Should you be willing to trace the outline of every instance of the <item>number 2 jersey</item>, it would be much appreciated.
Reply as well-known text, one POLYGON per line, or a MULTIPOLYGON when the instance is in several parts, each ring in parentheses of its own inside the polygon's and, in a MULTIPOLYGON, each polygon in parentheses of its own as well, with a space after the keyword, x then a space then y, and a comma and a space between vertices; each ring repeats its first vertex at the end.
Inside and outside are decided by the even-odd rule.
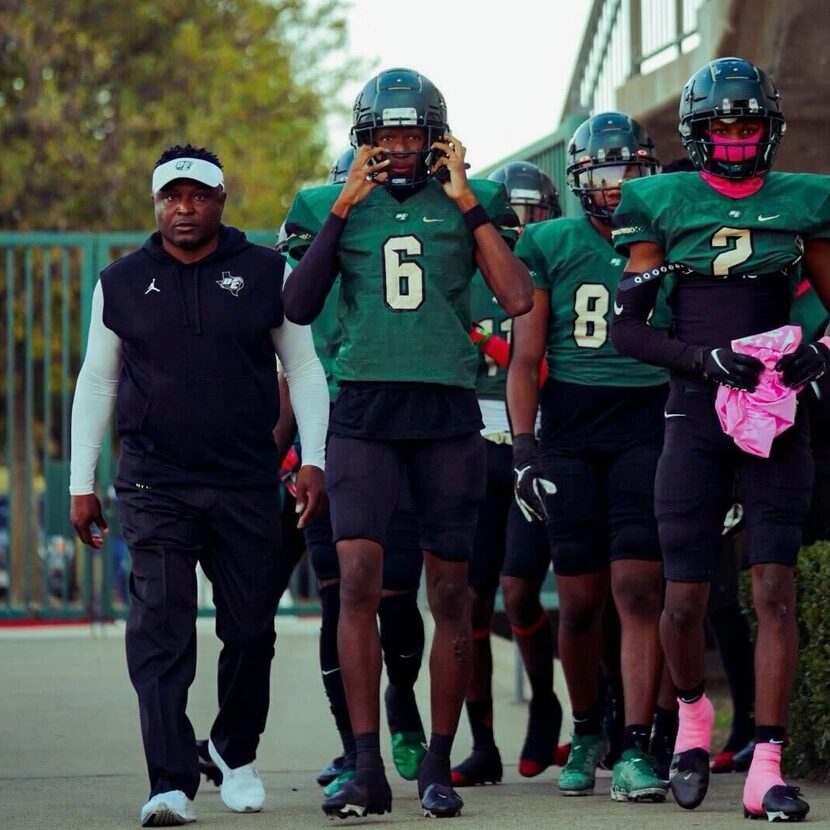
MULTIPOLYGON (((465 224, 460 210, 445 194, 440 183, 433 179, 401 202, 380 185, 351 211, 337 246, 341 274, 338 313, 342 333, 341 346, 333 368, 337 383, 364 382, 392 382, 437 384, 474 390, 479 355, 469 336, 471 321, 470 283, 475 272, 475 239, 465 224)), ((288 252, 293 256, 301 255, 325 221, 343 185, 331 185, 303 190, 297 195, 286 220, 288 252)), ((469 185, 497 228, 512 246, 518 222, 500 183, 474 180, 469 185)))
MULTIPOLYGON (((768 172, 761 190, 750 196, 733 200, 708 185, 697 172, 681 172, 628 181, 622 186, 622 198, 614 217, 613 243, 619 251, 626 252, 632 242, 655 242, 664 249, 666 264, 683 264, 691 273, 675 275, 669 301, 673 314, 674 336, 690 346, 728 346, 732 340, 788 324, 795 280, 794 267, 801 257, 805 240, 830 236, 830 176, 768 172)), ((688 372, 688 356, 678 352, 672 365, 688 372)))
MULTIPOLYGON (((536 288, 549 292, 549 312, 546 352, 550 377, 542 393, 542 423, 540 436, 544 446, 560 445, 576 453, 601 449, 616 451, 635 442, 660 442, 662 434, 667 372, 618 353, 608 338, 614 295, 625 261, 585 216, 555 219, 526 226, 515 251, 529 268, 536 288)), ((655 328, 666 328, 669 317, 668 308, 660 301, 651 321, 655 328)))

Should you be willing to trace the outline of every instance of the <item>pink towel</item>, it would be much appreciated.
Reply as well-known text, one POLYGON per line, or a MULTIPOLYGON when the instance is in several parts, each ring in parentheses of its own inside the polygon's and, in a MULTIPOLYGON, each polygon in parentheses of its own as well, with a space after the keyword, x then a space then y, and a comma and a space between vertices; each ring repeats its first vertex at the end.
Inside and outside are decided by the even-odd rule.
POLYGON ((802 336, 800 327, 789 325, 781 328, 732 341, 731 346, 735 352, 754 356, 764 364, 757 388, 752 392, 721 387, 717 390, 716 409, 722 428, 743 451, 765 458, 769 457, 774 438, 794 424, 797 403, 795 390, 782 384, 781 373, 774 370, 774 366, 782 356, 793 351, 799 346, 802 336))

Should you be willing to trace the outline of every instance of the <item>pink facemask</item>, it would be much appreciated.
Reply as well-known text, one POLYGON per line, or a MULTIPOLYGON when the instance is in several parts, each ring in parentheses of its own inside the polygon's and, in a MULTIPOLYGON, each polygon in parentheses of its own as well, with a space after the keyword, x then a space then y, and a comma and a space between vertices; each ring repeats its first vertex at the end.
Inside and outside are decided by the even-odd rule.
MULTIPOLYGON (((708 136, 713 144, 712 159, 732 163, 740 163, 755 157, 763 134, 763 128, 759 127, 754 134, 740 139, 735 139, 717 135, 708 136)), ((707 183, 721 194, 734 199, 740 199, 756 194, 764 184, 764 176, 757 176, 739 180, 723 178, 707 171, 701 171, 701 176, 707 183)))

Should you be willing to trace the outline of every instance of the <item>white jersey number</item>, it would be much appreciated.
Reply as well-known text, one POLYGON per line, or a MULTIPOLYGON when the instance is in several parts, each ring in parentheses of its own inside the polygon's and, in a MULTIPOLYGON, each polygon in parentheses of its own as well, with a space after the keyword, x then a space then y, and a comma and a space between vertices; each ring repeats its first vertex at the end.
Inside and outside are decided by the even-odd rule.
POLYGON ((384 242, 382 250, 383 255, 384 299, 387 306, 394 311, 415 311, 424 303, 424 270, 418 263, 404 257, 416 257, 422 254, 422 242, 416 237, 411 235, 391 237, 384 242))
POLYGON ((610 297, 608 289, 605 285, 596 283, 584 283, 577 288, 574 295, 574 311, 575 315, 573 336, 576 343, 580 348, 598 349, 608 341, 608 325, 606 316, 608 312, 610 297))
POLYGON ((715 248, 730 247, 730 249, 718 254, 713 261, 713 274, 717 277, 725 277, 729 275, 731 269, 743 263, 750 258, 753 252, 751 240, 751 233, 749 229, 738 229, 727 227, 721 227, 713 236, 711 240, 711 246, 715 248), (734 247, 730 246, 730 242, 734 242, 734 247))

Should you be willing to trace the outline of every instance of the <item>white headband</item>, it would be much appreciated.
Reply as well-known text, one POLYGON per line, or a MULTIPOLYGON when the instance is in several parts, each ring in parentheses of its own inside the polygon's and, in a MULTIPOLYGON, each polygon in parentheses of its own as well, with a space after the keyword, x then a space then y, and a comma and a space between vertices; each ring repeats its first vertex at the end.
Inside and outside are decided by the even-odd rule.
POLYGON ((159 165, 153 172, 152 181, 152 193, 157 192, 176 179, 188 179, 197 181, 210 187, 224 186, 223 174, 221 168, 211 162, 196 158, 177 158, 159 165))

